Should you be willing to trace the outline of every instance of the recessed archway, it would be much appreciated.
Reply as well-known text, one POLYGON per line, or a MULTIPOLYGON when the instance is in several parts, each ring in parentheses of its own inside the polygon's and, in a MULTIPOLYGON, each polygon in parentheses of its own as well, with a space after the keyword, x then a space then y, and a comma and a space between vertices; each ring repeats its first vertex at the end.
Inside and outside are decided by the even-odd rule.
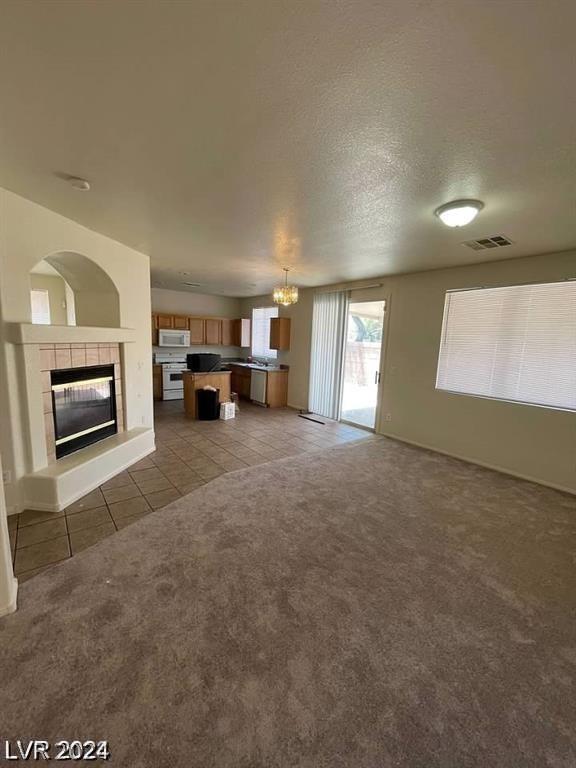
POLYGON ((60 325, 73 325, 99 327, 120 327, 120 306, 119 293, 113 281, 103 269, 88 257, 75 252, 63 251, 45 257, 31 272, 31 288, 42 283, 40 276, 44 276, 45 290, 50 290, 53 284, 54 296, 43 299, 55 307, 55 323, 50 317, 49 324, 60 325), (65 307, 59 307, 58 303, 63 301, 65 307), (58 278, 62 280, 62 285, 58 285, 58 278), (51 275, 53 283, 47 282, 51 275))

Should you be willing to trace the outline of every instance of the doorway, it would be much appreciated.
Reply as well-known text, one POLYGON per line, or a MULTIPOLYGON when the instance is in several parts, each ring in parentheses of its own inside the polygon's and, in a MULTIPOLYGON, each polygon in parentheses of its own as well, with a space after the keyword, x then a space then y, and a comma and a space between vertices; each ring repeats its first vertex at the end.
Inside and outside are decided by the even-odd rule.
POLYGON ((349 301, 347 309, 347 313, 342 367, 340 420, 369 429, 375 429, 377 414, 381 359, 384 324, 385 301, 369 301, 355 302, 349 301))

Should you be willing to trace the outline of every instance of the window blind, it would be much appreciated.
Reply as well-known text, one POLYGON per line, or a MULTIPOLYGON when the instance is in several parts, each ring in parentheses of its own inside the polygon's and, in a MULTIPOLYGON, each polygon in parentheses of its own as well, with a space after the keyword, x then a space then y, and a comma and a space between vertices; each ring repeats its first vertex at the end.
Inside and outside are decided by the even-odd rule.
POLYGON ((556 283, 525 285, 449 292, 446 296, 436 384, 437 389, 504 400, 576 411, 576 281, 565 281, 556 283))
POLYGON ((51 322, 49 295, 48 290, 35 289, 31 289, 31 306, 32 324, 50 324, 51 322))
POLYGON ((340 392, 343 346, 349 292, 329 292, 314 295, 309 397, 309 408, 313 413, 332 419, 338 419, 340 407, 340 392))
POLYGON ((262 307, 260 308, 254 308, 252 312, 252 356, 262 358, 277 358, 277 350, 269 348, 270 338, 270 319, 278 317, 278 307, 262 307))

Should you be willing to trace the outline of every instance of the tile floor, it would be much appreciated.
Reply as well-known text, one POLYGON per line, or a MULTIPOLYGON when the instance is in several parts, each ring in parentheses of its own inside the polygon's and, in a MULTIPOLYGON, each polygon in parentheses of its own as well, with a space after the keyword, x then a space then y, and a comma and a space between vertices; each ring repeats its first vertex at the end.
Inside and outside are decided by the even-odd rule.
POLYGON ((333 446, 357 439, 371 439, 371 433, 347 425, 331 422, 322 425, 299 417, 293 409, 268 410, 242 402, 239 413, 234 420, 208 422, 190 421, 184 416, 182 400, 155 404, 156 451, 119 474, 60 513, 51 513, 28 510, 8 519, 16 576, 23 581, 57 562, 68 558, 151 512, 159 509, 224 473, 288 456, 333 446))

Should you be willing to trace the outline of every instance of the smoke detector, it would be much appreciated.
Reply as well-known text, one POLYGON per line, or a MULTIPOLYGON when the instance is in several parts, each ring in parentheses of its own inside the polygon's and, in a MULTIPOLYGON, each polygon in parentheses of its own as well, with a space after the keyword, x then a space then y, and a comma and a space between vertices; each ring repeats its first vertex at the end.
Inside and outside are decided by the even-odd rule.
POLYGON ((67 180, 70 185, 75 189, 79 191, 89 191, 91 187, 90 183, 85 179, 78 177, 70 176, 67 180))

